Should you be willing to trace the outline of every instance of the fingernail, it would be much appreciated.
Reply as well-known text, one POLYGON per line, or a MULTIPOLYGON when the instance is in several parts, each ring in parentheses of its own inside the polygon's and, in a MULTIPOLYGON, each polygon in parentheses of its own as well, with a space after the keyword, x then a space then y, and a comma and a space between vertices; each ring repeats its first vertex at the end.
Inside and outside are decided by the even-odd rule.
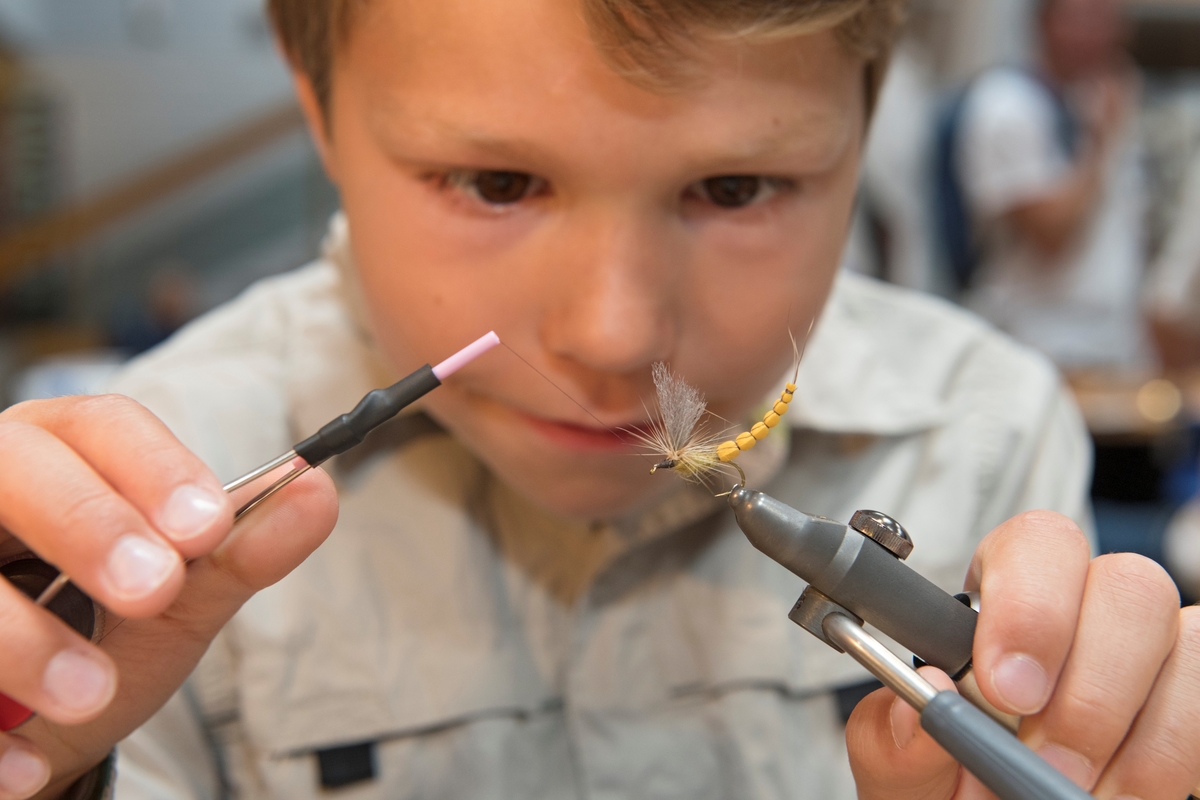
POLYGON ((136 600, 146 596, 161 586, 170 576, 179 560, 177 552, 143 536, 128 534, 118 539, 108 558, 107 573, 111 589, 124 600, 136 600))
POLYGON ((115 679, 109 667, 86 654, 75 650, 64 650, 55 655, 48 664, 43 677, 43 688, 52 701, 71 714, 85 715, 96 712, 108 703, 115 690, 115 679))
POLYGON ((1038 754, 1052 766, 1082 788, 1089 789, 1094 781, 1094 769, 1090 761, 1080 754, 1074 751, 1056 744, 1047 744, 1038 749, 1038 754))
POLYGON ((1048 678, 1044 669, 1032 657, 1022 654, 1013 654, 1003 658, 992 672, 992 684, 997 693, 1010 708, 1020 714, 1027 715, 1035 713, 1043 707, 1048 698, 1050 688, 1048 678))
POLYGON ((898 697, 893 701, 890 711, 890 722, 894 741, 899 749, 905 749, 916 735, 917 717, 916 711, 898 697))
POLYGON ((222 499, 216 496, 210 491, 194 485, 184 485, 175 489, 158 515, 158 523, 161 531, 175 541, 183 541, 193 538, 206 530, 214 521, 222 510, 222 499))
POLYGON ((45 761, 24 749, 11 746, 0 758, 0 789, 8 794, 20 797, 32 795, 44 786, 50 779, 49 770, 45 761))

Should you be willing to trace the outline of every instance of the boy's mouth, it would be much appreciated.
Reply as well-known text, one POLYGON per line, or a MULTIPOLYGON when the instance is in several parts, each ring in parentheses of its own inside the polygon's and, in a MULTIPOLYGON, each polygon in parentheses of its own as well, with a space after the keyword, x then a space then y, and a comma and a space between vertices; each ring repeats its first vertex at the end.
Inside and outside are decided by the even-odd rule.
POLYGON ((643 422, 618 427, 606 428, 598 424, 590 426, 550 419, 526 413, 519 412, 522 417, 540 434, 554 443, 575 450, 598 452, 634 452, 639 444, 637 437, 629 431, 648 431, 651 423, 643 422))

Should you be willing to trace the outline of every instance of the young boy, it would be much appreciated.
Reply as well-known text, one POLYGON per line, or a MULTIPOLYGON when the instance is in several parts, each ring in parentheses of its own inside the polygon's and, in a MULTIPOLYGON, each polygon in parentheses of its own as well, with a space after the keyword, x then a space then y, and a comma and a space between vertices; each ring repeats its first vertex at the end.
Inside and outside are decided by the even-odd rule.
POLYGON ((978 787, 918 728, 913 712, 885 691, 863 700, 843 730, 835 690, 863 681, 861 670, 786 620, 801 584, 746 543, 719 499, 649 467, 607 429, 646 423, 651 364, 662 360, 706 394, 713 412, 740 422, 779 388, 792 357, 788 335, 815 320, 789 422, 744 457, 749 483, 805 510, 845 519, 857 507, 878 507, 902 519, 918 542, 911 563, 953 590, 963 578, 983 596, 973 663, 985 696, 1003 710, 1025 715, 1022 738, 1097 796, 1179 797, 1200 780, 1200 621, 1155 564, 1129 555, 1090 559, 1086 539, 1069 517, 1085 520, 1086 449, 1076 415, 1046 364, 968 317, 937 303, 836 273, 867 118, 898 10, 891 0, 511 0, 277 0, 271 7, 317 142, 345 204, 321 262, 258 287, 133 366, 118 388, 135 398, 72 398, 11 408, 0 420, 0 490, 7 554, 33 549, 108 608, 107 637, 91 647, 0 582, 0 690, 39 715, 0 740, 0 796, 171 798, 441 797, 550 798, 854 797, 909 798, 978 797, 978 787), (376 386, 456 350, 490 327, 548 379, 503 350, 477 361, 366 445, 297 483, 231 530, 232 507, 219 483, 283 451, 376 386))

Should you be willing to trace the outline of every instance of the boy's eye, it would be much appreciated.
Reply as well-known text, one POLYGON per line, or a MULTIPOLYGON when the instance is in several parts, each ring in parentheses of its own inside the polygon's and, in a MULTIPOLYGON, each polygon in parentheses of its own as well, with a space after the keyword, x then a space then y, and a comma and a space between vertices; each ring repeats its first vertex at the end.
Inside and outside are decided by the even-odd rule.
POLYGON ((501 171, 483 171, 476 174, 474 181, 474 187, 480 198, 489 203, 496 204, 504 204, 516 202, 525 196, 532 182, 531 176, 525 173, 501 171))
POLYGON ((710 200, 717 205, 724 207, 739 207, 745 205, 755 199, 759 193, 761 181, 757 176, 719 176, 703 181, 705 192, 710 200))
POLYGON ((500 206, 514 204, 536 193, 540 186, 540 179, 528 173, 512 171, 478 170, 449 173, 446 177, 447 183, 474 196, 479 200, 489 205, 500 206))
POLYGON ((726 175, 712 177, 698 182, 689 187, 687 193, 722 208, 739 208, 761 202, 771 197, 778 191, 789 188, 793 185, 790 180, 752 175, 726 175))

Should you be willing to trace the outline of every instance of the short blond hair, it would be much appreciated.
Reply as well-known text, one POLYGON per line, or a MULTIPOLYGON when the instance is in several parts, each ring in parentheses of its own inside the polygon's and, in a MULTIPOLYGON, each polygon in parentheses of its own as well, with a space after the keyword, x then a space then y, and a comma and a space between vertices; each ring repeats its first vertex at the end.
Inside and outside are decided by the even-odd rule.
MULTIPOLYGON (((778 39, 834 28, 842 42, 865 62, 868 102, 873 104, 907 0, 581 0, 588 25, 609 61, 632 79, 664 84, 678 77, 676 66, 686 45, 699 36, 778 39)), ((331 73, 336 52, 350 32, 355 10, 371 0, 267 0, 269 14, 289 60, 308 77, 324 110, 328 111, 331 97, 331 73)))

